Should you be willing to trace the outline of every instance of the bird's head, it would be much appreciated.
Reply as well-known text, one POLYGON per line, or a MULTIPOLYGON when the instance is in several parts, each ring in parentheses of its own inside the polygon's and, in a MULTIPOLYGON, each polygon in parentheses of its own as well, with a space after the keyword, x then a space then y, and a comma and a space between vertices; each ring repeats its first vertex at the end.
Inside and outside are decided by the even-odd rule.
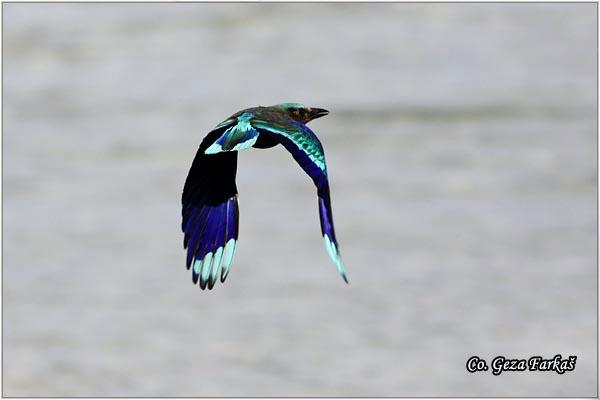
POLYGON ((293 119, 304 124, 305 124, 312 120, 326 115, 329 113, 327 110, 319 108, 310 108, 298 103, 284 103, 277 106, 282 109, 293 119))

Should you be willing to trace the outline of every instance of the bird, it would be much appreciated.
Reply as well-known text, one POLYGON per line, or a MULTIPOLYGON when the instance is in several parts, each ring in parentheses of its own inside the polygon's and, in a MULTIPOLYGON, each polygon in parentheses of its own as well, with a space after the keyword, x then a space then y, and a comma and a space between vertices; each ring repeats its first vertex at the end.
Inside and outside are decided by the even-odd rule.
POLYGON ((239 211, 236 178, 238 151, 253 148, 264 149, 271 148, 280 144, 289 151, 294 159, 312 180, 317 189, 321 230, 326 249, 344 281, 348 283, 344 264, 341 259, 334 228, 326 163, 322 144, 306 123, 329 114, 325 109, 305 106, 299 103, 283 103, 278 105, 253 107, 239 111, 214 127, 202 140, 185 181, 182 196, 182 230, 184 234, 184 249, 187 249, 186 268, 192 270, 192 281, 202 289, 212 289, 218 278, 223 283, 229 274, 238 240, 239 211))

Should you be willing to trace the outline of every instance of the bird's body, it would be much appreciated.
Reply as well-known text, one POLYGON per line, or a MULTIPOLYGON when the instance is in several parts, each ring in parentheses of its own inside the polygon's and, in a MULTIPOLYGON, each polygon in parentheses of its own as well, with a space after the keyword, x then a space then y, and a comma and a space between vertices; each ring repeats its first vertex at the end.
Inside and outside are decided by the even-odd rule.
POLYGON ((344 280, 347 281, 334 230, 326 165, 322 145, 316 136, 305 124, 311 120, 329 114, 326 110, 306 107, 296 103, 285 103, 275 106, 250 108, 237 112, 210 131, 201 143, 186 180, 182 197, 182 229, 184 233, 184 246, 187 250, 187 267, 192 269, 193 283, 200 281, 200 287, 211 289, 219 276, 222 283, 229 272, 238 236, 238 206, 235 180, 237 164, 237 151, 250 148, 269 148, 281 144, 288 150, 313 181, 317 188, 322 233, 326 248, 344 280))

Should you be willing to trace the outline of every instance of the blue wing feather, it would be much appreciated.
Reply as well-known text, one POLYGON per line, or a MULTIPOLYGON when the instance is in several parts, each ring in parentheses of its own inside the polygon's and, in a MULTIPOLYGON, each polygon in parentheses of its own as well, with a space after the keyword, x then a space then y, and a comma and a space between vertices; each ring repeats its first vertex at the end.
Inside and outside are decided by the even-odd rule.
POLYGON ((297 162, 313 181, 316 187, 319 200, 319 210, 321 229, 326 249, 330 257, 336 265, 340 274, 344 280, 348 282, 343 263, 339 251, 339 247, 334 228, 330 195, 325 158, 322 146, 315 134, 305 125, 292 121, 284 126, 279 126, 263 121, 252 121, 259 132, 273 136, 289 151, 297 162))
MULTIPOLYGON (((182 230, 184 234, 184 246, 187 250, 186 263, 187 269, 192 268, 192 278, 195 284, 200 280, 200 287, 212 289, 216 276, 209 274, 213 270, 229 270, 238 234, 238 216, 237 189, 235 183, 235 179, 237 164, 237 152, 227 152, 215 154, 205 154, 206 149, 232 125, 222 124, 206 136, 197 152, 185 183, 182 198, 182 230), (229 258, 225 259, 216 256, 224 252, 227 247, 229 258)), ((221 275, 221 282, 228 275, 221 275)))

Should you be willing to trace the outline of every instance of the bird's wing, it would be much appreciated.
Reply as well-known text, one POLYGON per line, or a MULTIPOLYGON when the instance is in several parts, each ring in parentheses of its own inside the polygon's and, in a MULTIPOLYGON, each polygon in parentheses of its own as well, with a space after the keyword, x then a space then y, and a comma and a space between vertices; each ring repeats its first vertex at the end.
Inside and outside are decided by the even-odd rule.
POLYGON ((237 162, 237 152, 225 152, 217 154, 205 154, 206 149, 220 136, 236 122, 228 120, 218 126, 205 137, 198 150, 186 179, 182 196, 182 229, 184 233, 184 248, 187 248, 187 268, 192 267, 192 276, 194 283, 200 282, 200 287, 212 289, 218 277, 223 282, 227 276, 232 262, 238 235, 238 212, 237 191, 235 181, 237 162))
POLYGON ((284 124, 280 123, 275 123, 254 119, 251 124, 260 133, 264 133, 276 139, 287 149, 302 168, 312 179, 317 188, 321 228, 325 245, 329 255, 336 265, 343 279, 347 282, 344 265, 340 257, 339 246, 336 238, 333 221, 329 186, 324 152, 321 144, 317 137, 306 125, 292 121, 284 124))
POLYGON ((250 123, 253 116, 250 112, 242 112, 231 117, 217 126, 213 131, 217 130, 221 132, 216 138, 212 140, 210 144, 205 150, 205 154, 214 154, 222 152, 242 150, 250 147, 255 144, 258 138, 258 133, 250 123))

